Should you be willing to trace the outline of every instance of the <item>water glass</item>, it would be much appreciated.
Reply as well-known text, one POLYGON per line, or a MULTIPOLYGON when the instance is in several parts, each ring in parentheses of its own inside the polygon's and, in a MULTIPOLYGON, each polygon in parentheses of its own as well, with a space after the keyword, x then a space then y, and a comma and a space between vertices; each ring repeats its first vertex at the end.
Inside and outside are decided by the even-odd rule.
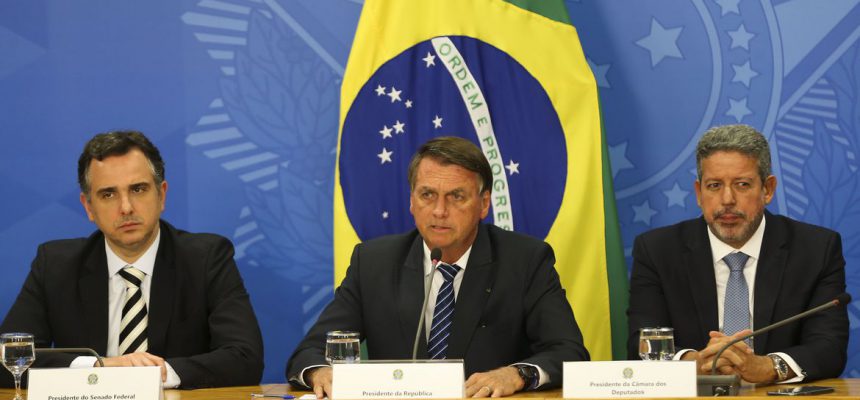
POLYGON ((337 363, 355 363, 360 361, 360 336, 359 332, 351 331, 331 331, 327 333, 325 357, 330 364, 337 363))
POLYGON ((663 327, 651 328, 640 328, 639 355, 642 360, 659 361, 672 360, 675 354, 675 350, 673 332, 673 328, 663 327))
POLYGON ((22 400, 20 387, 21 383, 21 376, 35 360, 34 342, 34 338, 32 334, 24 333, 3 333, 0 337, 0 354, 3 364, 14 376, 16 393, 14 399, 17 400, 22 400))

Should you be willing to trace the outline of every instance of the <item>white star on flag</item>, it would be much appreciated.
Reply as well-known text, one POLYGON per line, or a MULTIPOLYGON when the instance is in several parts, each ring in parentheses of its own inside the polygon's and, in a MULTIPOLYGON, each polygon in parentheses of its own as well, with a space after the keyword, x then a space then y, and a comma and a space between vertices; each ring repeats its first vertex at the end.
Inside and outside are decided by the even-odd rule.
POLYGON ((380 164, 383 164, 387 162, 392 164, 392 160, 391 157, 393 153, 393 151, 389 151, 384 147, 383 146, 382 152, 376 156, 380 158, 380 164))
POLYGON ((395 131, 395 133, 399 134, 400 133, 404 133, 404 131, 405 123, 401 123, 398 119, 394 125, 393 123, 393 127, 395 131))
POLYGON ((391 135, 392 129, 388 127, 386 126, 388 125, 384 125, 383 129, 378 132, 382 135, 383 140, 384 139, 393 137, 392 136, 392 133, 391 135))
POLYGON ((519 163, 515 163, 511 158, 508 165, 504 167, 509 170, 509 175, 517 174, 519 173, 518 166, 519 168, 519 163))
POLYGON ((428 52, 426 57, 422 59, 426 63, 426 67, 429 68, 431 66, 435 65, 435 55, 433 55, 429 52, 428 52))
POLYGON ((387 219, 389 217, 389 213, 387 211, 383 211, 382 213, 382 217, 383 219, 387 219))
POLYGON ((413 104, 412 100, 406 100, 405 103, 405 107, 408 108, 412 108, 412 104, 413 104))
POLYGON ((379 84, 375 90, 377 96, 381 96, 385 94, 385 87, 379 84))
POLYGON ((401 101, 400 94, 403 91, 397 90, 392 86, 391 90, 390 91, 387 95, 391 98, 391 102, 394 103, 396 101, 401 101))
POLYGON ((443 119, 437 115, 436 115, 432 122, 433 122, 434 128, 435 129, 441 128, 443 119))

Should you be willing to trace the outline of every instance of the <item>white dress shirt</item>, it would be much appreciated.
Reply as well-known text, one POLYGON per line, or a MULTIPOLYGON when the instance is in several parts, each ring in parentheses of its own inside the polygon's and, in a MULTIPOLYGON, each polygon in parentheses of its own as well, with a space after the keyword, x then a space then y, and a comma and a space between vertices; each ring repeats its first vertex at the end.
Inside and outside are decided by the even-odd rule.
MULTIPOLYGON (((749 324, 750 329, 754 330, 754 300, 755 278, 761 250, 766 223, 766 219, 762 218, 760 225, 749 239, 740 249, 736 249, 717 238, 710 229, 706 227, 712 253, 717 294, 718 320, 720 331, 723 331, 725 294, 730 273, 730 269, 723 258, 732 253, 742 252, 749 256, 743 272, 748 288, 749 296, 750 318, 749 324)), ((783 352, 772 353, 781 357, 795 373, 796 377, 786 380, 780 383, 797 382, 803 380, 802 369, 792 358, 783 352)), ((683 354, 693 349, 683 349, 676 354, 675 359, 680 359, 683 354)), ((752 345, 755 346, 755 338, 752 338, 752 345)))
MULTIPOLYGON (((119 339, 122 311, 125 301, 125 295, 127 288, 125 279, 118 272, 130 264, 145 274, 141 287, 141 294, 148 310, 150 302, 150 291, 153 271, 160 240, 160 229, 153 243, 138 260, 131 264, 124 261, 112 250, 106 240, 105 244, 108 270, 108 328, 106 357, 112 357, 119 356, 119 339)), ((169 364, 165 363, 167 371, 167 380, 163 383, 163 388, 174 388, 179 386, 181 382, 180 378, 169 364)), ((96 361, 95 357, 84 356, 75 358, 69 367, 92 367, 96 361)))

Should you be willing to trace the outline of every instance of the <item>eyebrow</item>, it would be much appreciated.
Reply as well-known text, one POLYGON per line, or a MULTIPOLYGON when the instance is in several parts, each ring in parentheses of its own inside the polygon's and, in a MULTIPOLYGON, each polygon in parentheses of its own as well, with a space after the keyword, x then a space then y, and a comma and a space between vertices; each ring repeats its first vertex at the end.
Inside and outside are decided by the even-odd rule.
MULTIPOLYGON (((151 187, 150 183, 145 181, 133 183, 126 186, 130 189, 145 187, 151 187)), ((96 190, 96 194, 100 194, 112 192, 117 192, 117 186, 111 186, 102 188, 96 190)))

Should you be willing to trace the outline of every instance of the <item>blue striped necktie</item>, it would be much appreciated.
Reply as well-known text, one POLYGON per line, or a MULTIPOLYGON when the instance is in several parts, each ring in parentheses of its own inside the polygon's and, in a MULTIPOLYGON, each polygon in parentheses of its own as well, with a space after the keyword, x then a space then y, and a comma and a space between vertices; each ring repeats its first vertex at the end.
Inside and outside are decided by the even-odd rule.
POLYGON ((749 256, 741 252, 726 255, 723 259, 730 269, 730 275, 727 283, 724 303, 723 326, 723 332, 727 335, 731 335, 745 329, 749 329, 750 323, 749 290, 743 272, 749 256))
POLYGON ((445 280, 439 290, 436 301, 428 345, 428 353, 431 359, 445 359, 447 351, 455 303, 455 299, 453 285, 454 278, 461 268, 459 266, 440 263, 437 268, 441 273, 445 280))

